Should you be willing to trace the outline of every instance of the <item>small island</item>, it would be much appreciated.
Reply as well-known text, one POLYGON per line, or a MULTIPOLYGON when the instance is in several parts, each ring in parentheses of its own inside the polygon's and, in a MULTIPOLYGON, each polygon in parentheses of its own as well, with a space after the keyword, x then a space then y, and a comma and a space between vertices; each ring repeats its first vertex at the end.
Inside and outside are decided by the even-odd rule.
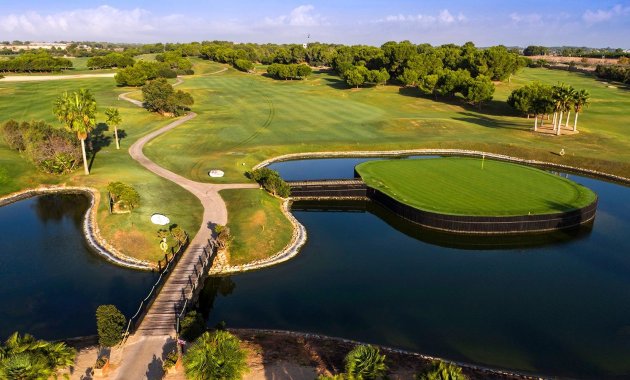
POLYGON ((539 232, 572 227, 591 222, 594 218, 597 204, 597 195, 589 189, 565 178, 534 168, 507 162, 474 158, 449 157, 443 158, 370 161, 358 165, 355 169, 356 174, 361 177, 368 187, 368 197, 406 218, 427 227, 463 233, 502 233, 539 232))

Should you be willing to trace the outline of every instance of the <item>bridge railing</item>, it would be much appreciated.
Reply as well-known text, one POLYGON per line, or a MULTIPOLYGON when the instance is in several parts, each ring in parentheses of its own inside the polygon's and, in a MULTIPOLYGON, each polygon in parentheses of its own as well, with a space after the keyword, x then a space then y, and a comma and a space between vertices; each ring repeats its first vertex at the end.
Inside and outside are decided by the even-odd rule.
POLYGON ((164 267, 160 269, 160 275, 148 294, 141 302, 136 312, 128 321, 127 328, 123 334, 123 338, 121 342, 122 346, 133 331, 139 322, 141 318, 153 301, 161 289, 173 267, 175 266, 188 246, 190 242, 189 236, 186 233, 186 239, 185 243, 181 245, 177 251, 173 253, 170 261, 166 255, 166 263, 164 267))
POLYGON ((188 281, 182 290, 180 299, 176 307, 176 330, 177 336, 179 336, 180 330, 180 322, 185 316, 189 306, 190 306, 202 280, 212 264, 212 260, 218 250, 218 246, 214 240, 210 239, 209 238, 207 246, 203 248, 203 253, 198 259, 193 268, 192 272, 188 277, 188 281))

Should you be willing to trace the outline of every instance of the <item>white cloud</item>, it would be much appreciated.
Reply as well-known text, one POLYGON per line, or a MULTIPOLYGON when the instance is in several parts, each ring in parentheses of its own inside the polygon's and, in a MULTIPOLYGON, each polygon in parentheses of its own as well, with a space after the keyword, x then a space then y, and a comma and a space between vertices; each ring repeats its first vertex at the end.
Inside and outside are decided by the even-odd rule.
POLYGON ((510 18, 513 22, 518 23, 522 23, 520 22, 532 24, 539 23, 541 22, 543 17, 539 14, 535 13, 526 14, 522 14, 514 12, 509 15, 510 18))
POLYGON ((618 4, 614 6, 610 9, 606 10, 599 9, 595 11, 590 10, 590 9, 585 12, 581 18, 589 24, 593 24, 610 20, 615 17, 620 16, 625 16, 630 14, 630 7, 624 7, 618 4))
POLYGON ((129 10, 119 9, 110 6, 104 5, 94 8, 73 10, 47 14, 42 14, 35 12, 29 12, 21 14, 11 14, 0 17, 0 31, 4 32, 13 36, 30 37, 38 39, 67 39, 120 40, 132 40, 136 37, 146 37, 157 31, 173 30, 182 25, 183 15, 170 15, 162 17, 156 17, 151 12, 138 8, 129 10))
POLYGON ((389 15, 382 19, 377 20, 377 22, 394 23, 413 23, 425 26, 438 25, 436 24, 447 25, 458 22, 462 22, 466 20, 466 18, 461 12, 455 17, 448 9, 444 9, 436 15, 425 14, 407 15, 402 14, 394 15, 389 15))
POLYGON ((278 26, 285 25, 302 27, 300 26, 314 26, 321 25, 325 21, 321 15, 313 13, 316 8, 312 5, 300 5, 292 10, 289 14, 271 18, 269 17, 265 18, 264 24, 272 26, 278 26))

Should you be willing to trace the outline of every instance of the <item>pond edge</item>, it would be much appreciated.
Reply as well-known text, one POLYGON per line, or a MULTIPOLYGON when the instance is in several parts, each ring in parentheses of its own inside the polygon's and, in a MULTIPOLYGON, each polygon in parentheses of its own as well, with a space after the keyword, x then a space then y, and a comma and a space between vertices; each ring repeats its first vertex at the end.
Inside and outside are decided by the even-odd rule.
POLYGON ((86 211, 83 220, 83 234, 90 248, 109 262, 124 267, 132 269, 149 271, 154 269, 153 265, 147 261, 134 258, 122 253, 110 244, 101 236, 97 221, 97 209, 96 205, 100 202, 100 192, 93 188, 88 187, 60 186, 50 186, 24 190, 0 197, 0 207, 39 195, 53 194, 58 193, 80 193, 88 195, 90 201, 90 205, 86 211))

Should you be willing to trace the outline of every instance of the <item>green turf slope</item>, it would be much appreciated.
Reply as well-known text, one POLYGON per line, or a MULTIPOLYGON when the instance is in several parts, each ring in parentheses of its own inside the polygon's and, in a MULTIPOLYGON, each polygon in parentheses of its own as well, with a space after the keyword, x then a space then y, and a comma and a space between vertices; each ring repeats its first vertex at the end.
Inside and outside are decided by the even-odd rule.
POLYGON ((572 210, 587 206, 595 200, 596 196, 591 190, 574 182, 538 169, 511 163, 489 160, 485 160, 482 167, 482 160, 474 158, 458 158, 445 158, 372 161, 363 163, 355 168, 368 185, 406 204, 419 209, 451 215, 508 216, 534 214, 545 214, 572 210))

